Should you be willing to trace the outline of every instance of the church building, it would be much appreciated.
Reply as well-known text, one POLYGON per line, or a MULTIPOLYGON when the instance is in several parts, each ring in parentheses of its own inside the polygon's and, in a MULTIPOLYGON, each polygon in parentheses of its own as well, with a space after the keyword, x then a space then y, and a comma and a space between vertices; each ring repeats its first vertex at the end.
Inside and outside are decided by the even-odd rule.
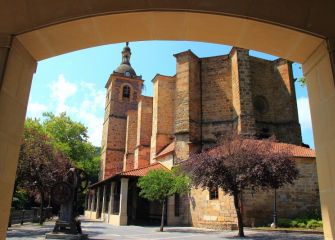
MULTIPOLYGON (((127 42, 122 52, 122 62, 111 74, 106 84, 106 103, 103 127, 101 165, 100 181, 90 186, 85 213, 86 217, 103 220, 114 225, 153 223, 159 222, 161 207, 156 203, 147 201, 138 196, 137 180, 151 170, 158 169, 170 169, 182 161, 187 159, 190 153, 204 149, 216 143, 220 135, 229 133, 252 136, 263 139, 274 135, 280 143, 275 143, 278 149, 289 149, 300 171, 300 175, 293 186, 287 186, 277 191, 279 217, 288 217, 320 208, 315 161, 315 152, 302 143, 291 62, 281 58, 271 61, 249 56, 249 50, 233 47, 228 55, 200 58, 190 50, 175 54, 176 62, 176 74, 172 76, 157 75, 152 79, 153 89, 153 97, 141 95, 144 81, 130 65, 131 50, 127 42)), ((238 225, 232 197, 219 190, 210 190, 192 189, 190 193, 184 196, 177 195, 168 199, 165 222, 169 225, 187 225, 223 229, 234 229, 238 225)), ((273 192, 256 193, 245 192, 241 204, 246 226, 271 223, 273 192)))

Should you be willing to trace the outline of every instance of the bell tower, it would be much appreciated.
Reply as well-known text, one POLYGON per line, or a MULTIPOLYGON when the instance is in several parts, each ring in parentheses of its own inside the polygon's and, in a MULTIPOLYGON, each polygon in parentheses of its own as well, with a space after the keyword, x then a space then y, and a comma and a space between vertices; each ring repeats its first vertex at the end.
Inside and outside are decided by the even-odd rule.
POLYGON ((123 167, 123 160, 125 152, 126 127, 127 123, 127 112, 130 110, 137 110, 138 104, 141 94, 143 82, 142 77, 137 75, 130 63, 131 51, 128 41, 122 52, 122 59, 121 63, 113 72, 110 76, 105 86, 106 88, 106 97, 104 121, 103 125, 101 162, 100 181, 122 171, 123 167))

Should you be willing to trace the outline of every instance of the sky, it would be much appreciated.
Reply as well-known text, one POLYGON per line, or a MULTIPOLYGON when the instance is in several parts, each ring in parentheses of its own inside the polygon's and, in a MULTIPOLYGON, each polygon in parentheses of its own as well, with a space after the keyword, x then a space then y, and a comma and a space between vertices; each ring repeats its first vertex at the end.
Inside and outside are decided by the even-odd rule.
MULTIPOLYGON (((74 120, 83 123, 88 129, 89 141, 96 146, 101 146, 101 141, 105 99, 105 84, 113 70, 117 68, 121 61, 121 52, 126 43, 120 43, 91 48, 73 52, 40 61, 33 79, 27 112, 27 117, 34 118, 42 118, 42 113, 47 111, 57 114, 65 112, 74 120)), ((197 42, 179 41, 144 41, 142 42, 131 42, 129 46, 132 52, 131 60, 131 64, 137 74, 142 76, 145 81, 143 95, 152 96, 152 85, 151 81, 157 73, 164 75, 174 75, 176 72, 176 63, 173 54, 191 49, 198 57, 206 57, 228 54, 232 46, 197 42)), ((303 142, 314 148, 312 129, 308 99, 307 89, 297 82, 295 83, 299 118, 302 132, 303 142)), ((276 59, 278 57, 250 50, 250 55, 270 60, 276 59)), ((302 76, 301 64, 293 63, 294 78, 298 78, 302 76)))

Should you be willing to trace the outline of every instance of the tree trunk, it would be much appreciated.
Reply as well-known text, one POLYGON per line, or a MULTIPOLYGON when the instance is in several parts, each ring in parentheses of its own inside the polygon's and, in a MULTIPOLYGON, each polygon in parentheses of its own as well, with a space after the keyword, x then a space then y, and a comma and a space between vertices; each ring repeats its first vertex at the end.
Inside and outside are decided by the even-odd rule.
POLYGON ((44 195, 43 191, 40 191, 41 200, 40 205, 40 219, 39 221, 40 225, 43 225, 44 219, 44 214, 43 210, 44 204, 44 195))
POLYGON ((239 197, 238 193, 233 193, 234 203, 235 209, 237 214, 238 224, 238 231, 239 229, 238 236, 241 237, 245 237, 243 227, 243 220, 240 207, 239 202, 239 197))
POLYGON ((160 232, 163 232, 164 223, 164 219, 165 207, 165 198, 162 202, 162 214, 161 219, 160 232))

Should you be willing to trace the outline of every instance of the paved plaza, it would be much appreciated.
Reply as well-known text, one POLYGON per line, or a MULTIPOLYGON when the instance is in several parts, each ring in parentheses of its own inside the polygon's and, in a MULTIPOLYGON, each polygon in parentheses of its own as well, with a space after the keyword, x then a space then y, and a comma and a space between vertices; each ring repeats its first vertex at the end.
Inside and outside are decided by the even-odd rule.
MULTIPOLYGON (((236 231, 215 231, 189 227, 166 227, 164 232, 158 232, 159 227, 124 226, 118 227, 107 224, 97 221, 91 221, 83 220, 82 225, 84 233, 89 234, 89 239, 96 240, 142 240, 150 239, 155 240, 167 240, 171 239, 176 240, 189 239, 210 240, 218 239, 222 240, 227 239, 241 239, 236 237, 237 233, 236 231)), ((36 224, 14 225, 8 230, 6 239, 13 240, 21 240, 44 239, 44 234, 51 231, 53 227, 54 222, 47 222, 43 227, 36 224)), ((303 233, 294 233, 258 231, 246 229, 245 232, 247 239, 259 239, 282 240, 287 240, 291 239, 296 240, 316 240, 323 239, 323 235, 319 234, 303 233)))

